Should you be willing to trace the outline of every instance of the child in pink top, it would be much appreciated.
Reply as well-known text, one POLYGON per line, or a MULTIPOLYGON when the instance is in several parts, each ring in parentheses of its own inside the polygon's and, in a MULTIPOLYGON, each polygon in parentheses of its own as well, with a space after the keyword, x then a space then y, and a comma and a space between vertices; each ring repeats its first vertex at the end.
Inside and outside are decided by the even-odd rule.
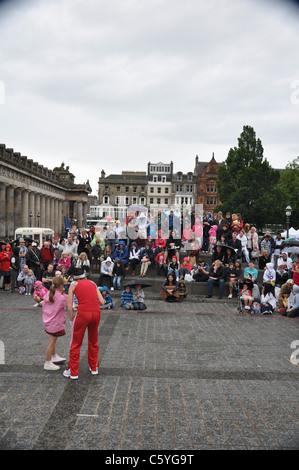
POLYGON ((36 302, 35 306, 33 307, 42 306, 44 297, 48 293, 48 289, 45 287, 41 281, 36 281, 34 284, 34 288, 33 297, 36 302))
POLYGON ((60 276, 55 276, 52 281, 52 285, 49 292, 45 297, 43 303, 43 321, 46 333, 49 334, 49 343, 46 352, 46 361, 44 365, 44 370, 57 370, 60 368, 57 364, 65 361, 67 359, 59 357, 56 353, 56 345, 57 337, 65 335, 65 329, 66 313, 65 309, 67 306, 67 296, 64 291, 64 279, 60 276))

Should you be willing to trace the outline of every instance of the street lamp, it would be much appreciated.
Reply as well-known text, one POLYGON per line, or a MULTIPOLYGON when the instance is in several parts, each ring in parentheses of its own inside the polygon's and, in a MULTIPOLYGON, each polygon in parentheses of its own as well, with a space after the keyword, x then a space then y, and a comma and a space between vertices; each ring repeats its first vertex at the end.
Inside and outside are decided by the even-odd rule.
POLYGON ((30 222, 30 227, 32 227, 32 222, 33 214, 31 210, 29 214, 30 222))
POLYGON ((287 238, 289 238, 289 232, 290 220, 292 209, 290 205, 288 205, 285 210, 287 221, 287 238))
POLYGON ((41 216, 39 211, 37 214, 37 215, 38 229, 40 226, 40 218, 41 216))

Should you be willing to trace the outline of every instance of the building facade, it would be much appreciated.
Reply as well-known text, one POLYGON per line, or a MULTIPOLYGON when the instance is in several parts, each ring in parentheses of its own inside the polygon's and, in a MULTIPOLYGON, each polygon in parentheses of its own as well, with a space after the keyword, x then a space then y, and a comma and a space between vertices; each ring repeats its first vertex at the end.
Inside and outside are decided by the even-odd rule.
POLYGON ((107 177, 104 170, 102 170, 101 175, 98 181, 98 206, 90 206, 90 217, 102 218, 108 215, 115 219, 123 219, 126 217, 127 207, 133 204, 137 204, 147 206, 147 186, 148 180, 146 172, 138 171, 124 171, 120 174, 110 174, 107 177))
POLYGON ((148 162, 148 180, 147 195, 148 205, 151 210, 166 210, 174 203, 174 199, 172 189, 173 165, 172 161, 168 164, 162 162, 154 163, 148 162))
POLYGON ((75 223, 79 228, 85 225, 86 220, 88 195, 91 191, 89 183, 79 184, 74 183, 75 177, 63 163, 58 167, 51 170, 24 156, 10 148, 6 148, 5 144, 0 144, 0 238, 10 237, 14 238, 14 231, 20 227, 38 226, 52 229, 60 235, 64 230, 64 216, 71 223, 75 223))
POLYGON ((196 156, 194 173, 196 180, 196 204, 201 204, 205 213, 207 211, 212 212, 218 204, 220 204, 217 191, 217 179, 219 162, 218 164, 215 159, 213 152, 212 159, 208 162, 200 162, 198 156, 196 156))

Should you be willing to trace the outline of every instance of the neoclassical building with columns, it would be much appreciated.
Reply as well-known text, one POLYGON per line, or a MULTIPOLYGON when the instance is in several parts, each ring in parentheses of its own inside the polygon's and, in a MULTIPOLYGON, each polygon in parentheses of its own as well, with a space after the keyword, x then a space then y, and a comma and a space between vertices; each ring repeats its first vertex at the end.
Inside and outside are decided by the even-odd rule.
POLYGON ((80 228, 84 226, 86 221, 88 194, 92 191, 88 181, 83 184, 74 184, 75 177, 64 164, 51 170, 10 148, 6 148, 5 144, 0 144, 0 239, 8 237, 14 237, 14 230, 20 227, 38 226, 52 229, 60 235, 65 231, 64 216, 68 219, 70 224, 74 223, 80 228))

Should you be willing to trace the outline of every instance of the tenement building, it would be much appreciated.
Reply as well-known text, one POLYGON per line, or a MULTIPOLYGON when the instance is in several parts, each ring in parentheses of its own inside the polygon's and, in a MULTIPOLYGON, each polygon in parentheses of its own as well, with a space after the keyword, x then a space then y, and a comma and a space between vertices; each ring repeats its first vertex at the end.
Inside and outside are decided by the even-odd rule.
POLYGON ((216 162, 213 152, 212 159, 208 162, 200 162, 198 156, 196 156, 194 174, 196 178, 197 183, 196 196, 196 204, 202 204, 204 212, 206 211, 213 212, 214 208, 220 203, 218 196, 217 189, 217 179, 218 167, 220 164, 216 162))
POLYGON ((88 181, 83 184, 74 184, 75 177, 63 163, 58 167, 51 170, 19 153, 10 148, 6 148, 5 144, 0 144, 0 238, 13 237, 15 229, 22 227, 38 227, 51 228, 60 235, 64 230, 64 216, 71 224, 75 223, 80 228, 86 224, 88 194, 92 191, 88 181))

